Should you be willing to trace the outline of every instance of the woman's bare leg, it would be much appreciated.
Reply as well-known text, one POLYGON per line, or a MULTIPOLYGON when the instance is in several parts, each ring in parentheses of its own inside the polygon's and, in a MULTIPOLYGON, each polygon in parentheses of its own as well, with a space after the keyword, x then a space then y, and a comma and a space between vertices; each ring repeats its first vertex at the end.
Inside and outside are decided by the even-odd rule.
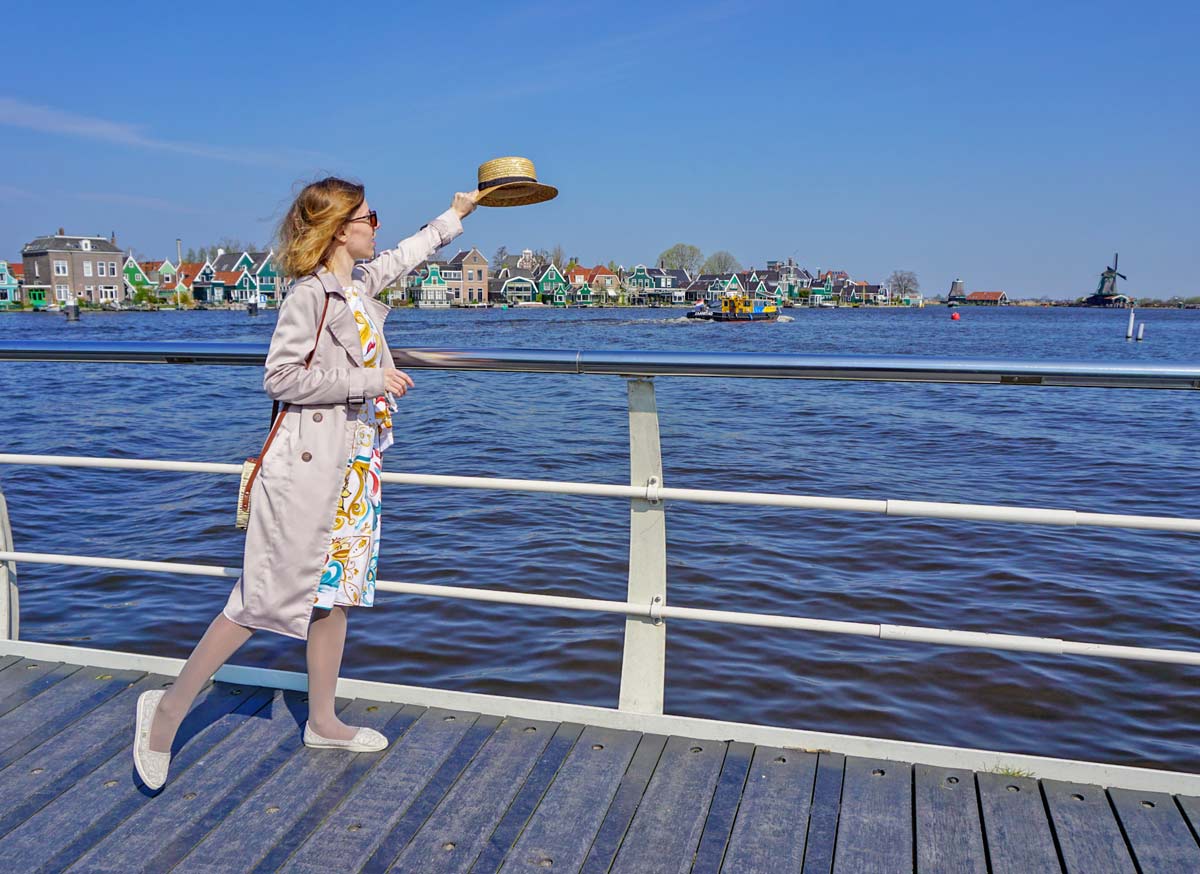
POLYGON ((252 635, 253 629, 236 624, 221 613, 213 621, 189 657, 181 673, 164 694, 153 717, 149 746, 152 751, 169 753, 174 736, 196 697, 211 677, 252 635))
POLYGON ((307 648, 309 724, 317 734, 328 739, 349 740, 355 736, 356 728, 348 726, 338 719, 335 709, 335 691, 343 653, 348 619, 348 607, 335 605, 331 610, 313 609, 308 633, 307 648))

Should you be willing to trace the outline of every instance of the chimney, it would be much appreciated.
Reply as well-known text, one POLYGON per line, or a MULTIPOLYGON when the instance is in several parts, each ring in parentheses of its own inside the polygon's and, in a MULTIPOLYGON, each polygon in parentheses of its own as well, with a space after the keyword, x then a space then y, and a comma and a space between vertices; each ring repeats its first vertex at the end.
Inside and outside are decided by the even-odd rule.
POLYGON ((176 242, 177 246, 177 260, 176 265, 177 269, 182 262, 181 249, 181 238, 177 238, 176 242))
POLYGON ((110 236, 110 240, 111 244, 115 246, 116 244, 116 237, 115 230, 113 230, 110 236))

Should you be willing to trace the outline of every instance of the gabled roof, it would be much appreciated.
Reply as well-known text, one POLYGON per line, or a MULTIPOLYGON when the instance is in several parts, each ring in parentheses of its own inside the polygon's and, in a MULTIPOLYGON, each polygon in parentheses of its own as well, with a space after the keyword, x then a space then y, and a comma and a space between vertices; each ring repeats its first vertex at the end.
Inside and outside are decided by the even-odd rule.
POLYGON ((237 270, 214 270, 214 280, 229 285, 236 285, 248 271, 244 268, 237 270))
POLYGON ((976 291, 968 293, 966 300, 984 301, 999 300, 1006 297, 1006 293, 1002 291, 976 291))
POLYGON ((225 252, 217 257, 212 263, 214 270, 220 272, 234 270, 237 264, 246 253, 242 252, 225 252))
POLYGON ((537 279, 539 282, 543 280, 548 272, 552 269, 560 276, 565 277, 565 273, 552 262, 545 265, 537 274, 537 279))
POLYGON ((22 261, 18 260, 19 261, 8 261, 8 270, 11 275, 18 278, 24 278, 24 266, 22 261))
POLYGON ((152 272, 158 270, 165 262, 161 260, 157 260, 155 261, 146 261, 138 262, 143 271, 148 272, 152 272))

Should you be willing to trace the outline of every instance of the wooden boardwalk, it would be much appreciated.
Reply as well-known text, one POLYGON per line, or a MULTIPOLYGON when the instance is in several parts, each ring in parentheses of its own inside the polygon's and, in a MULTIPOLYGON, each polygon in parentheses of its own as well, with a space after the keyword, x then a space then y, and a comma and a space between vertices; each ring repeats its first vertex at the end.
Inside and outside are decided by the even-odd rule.
POLYGON ((304 748, 300 738, 306 707, 303 694, 222 683, 210 685, 182 727, 168 785, 158 794, 147 793, 134 776, 130 749, 136 695, 169 682, 165 676, 0 656, 0 871, 147 872, 444 872, 787 872, 853 874, 868 872, 1088 872, 1200 872, 1200 799, 758 746, 708 741, 364 700, 342 702, 342 719, 378 728, 395 741, 384 754, 356 754, 304 748))

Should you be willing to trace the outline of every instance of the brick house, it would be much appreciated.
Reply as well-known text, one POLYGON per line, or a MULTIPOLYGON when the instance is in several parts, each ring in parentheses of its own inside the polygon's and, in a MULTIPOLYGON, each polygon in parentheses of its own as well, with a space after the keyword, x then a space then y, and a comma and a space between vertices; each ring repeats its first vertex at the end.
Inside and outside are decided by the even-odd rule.
POLYGON ((115 242, 115 237, 66 235, 62 227, 57 234, 34 239, 22 248, 22 258, 25 277, 26 301, 36 309, 53 304, 62 305, 73 299, 78 302, 120 304, 128 302, 122 271, 125 255, 115 242))
POLYGON ((488 260, 473 246, 470 250, 461 250, 445 264, 441 274, 446 281, 447 291, 452 305, 469 305, 486 303, 488 299, 488 281, 489 277, 488 260))

